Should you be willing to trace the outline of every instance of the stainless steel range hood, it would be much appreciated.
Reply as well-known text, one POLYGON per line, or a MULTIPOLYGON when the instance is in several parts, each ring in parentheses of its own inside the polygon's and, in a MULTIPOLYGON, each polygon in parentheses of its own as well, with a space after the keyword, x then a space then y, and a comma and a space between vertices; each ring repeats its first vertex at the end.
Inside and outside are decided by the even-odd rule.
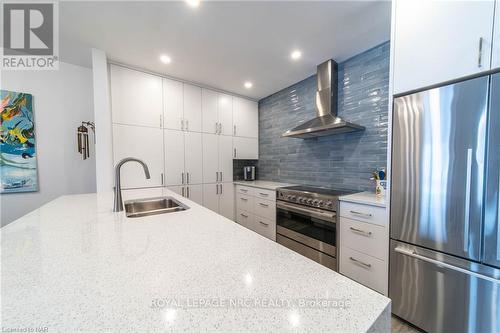
POLYGON ((316 117, 289 130, 281 135, 284 137, 309 138, 364 130, 365 127, 352 123, 348 122, 337 116, 337 100, 338 80, 337 76, 338 66, 336 62, 331 59, 317 66, 316 117))

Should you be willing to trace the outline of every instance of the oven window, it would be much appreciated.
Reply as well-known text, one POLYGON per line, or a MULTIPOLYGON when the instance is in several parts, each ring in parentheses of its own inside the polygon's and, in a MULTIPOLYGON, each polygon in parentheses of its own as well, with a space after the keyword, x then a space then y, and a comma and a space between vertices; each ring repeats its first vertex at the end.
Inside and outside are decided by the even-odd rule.
POLYGON ((298 213, 285 210, 278 208, 277 211, 277 225, 291 230, 317 240, 324 242, 333 246, 336 246, 336 224, 298 213))

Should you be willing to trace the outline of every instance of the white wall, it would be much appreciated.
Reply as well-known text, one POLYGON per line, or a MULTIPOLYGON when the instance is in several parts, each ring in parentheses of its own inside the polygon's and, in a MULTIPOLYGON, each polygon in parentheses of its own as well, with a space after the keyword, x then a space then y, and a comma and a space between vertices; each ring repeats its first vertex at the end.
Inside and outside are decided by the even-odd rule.
POLYGON ((96 192, 96 181, 93 139, 91 136, 91 158, 84 161, 77 151, 76 128, 84 121, 94 121, 93 108, 92 73, 90 69, 60 62, 60 68, 56 71, 2 71, 0 84, 2 89, 33 94, 36 143, 38 166, 39 191, 30 193, 12 193, 0 195, 1 225, 7 224, 57 197, 66 194, 96 192))

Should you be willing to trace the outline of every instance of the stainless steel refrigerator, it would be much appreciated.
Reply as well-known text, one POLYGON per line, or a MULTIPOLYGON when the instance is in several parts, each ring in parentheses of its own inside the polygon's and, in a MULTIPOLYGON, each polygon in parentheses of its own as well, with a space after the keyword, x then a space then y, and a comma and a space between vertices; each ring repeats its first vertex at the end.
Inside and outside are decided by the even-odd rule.
POLYGON ((394 100, 393 119, 391 199, 390 212, 391 220, 390 292, 393 313, 428 332, 500 332, 500 195, 500 73, 497 73, 399 97, 394 100))

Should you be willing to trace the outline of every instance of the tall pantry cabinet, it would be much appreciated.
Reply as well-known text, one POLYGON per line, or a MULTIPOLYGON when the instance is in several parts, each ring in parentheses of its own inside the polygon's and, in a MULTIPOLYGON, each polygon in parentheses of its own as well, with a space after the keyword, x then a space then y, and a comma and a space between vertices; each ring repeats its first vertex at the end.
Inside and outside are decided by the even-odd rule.
POLYGON ((124 165, 122 171, 122 185, 124 189, 154 187, 166 187, 175 192, 232 219, 234 215, 233 170, 233 159, 258 159, 258 108, 256 102, 224 93, 173 80, 112 64, 109 70, 110 74, 113 132, 113 144, 114 164, 126 157, 136 157, 145 161, 151 171, 151 179, 147 180, 141 167, 133 162, 124 165))

